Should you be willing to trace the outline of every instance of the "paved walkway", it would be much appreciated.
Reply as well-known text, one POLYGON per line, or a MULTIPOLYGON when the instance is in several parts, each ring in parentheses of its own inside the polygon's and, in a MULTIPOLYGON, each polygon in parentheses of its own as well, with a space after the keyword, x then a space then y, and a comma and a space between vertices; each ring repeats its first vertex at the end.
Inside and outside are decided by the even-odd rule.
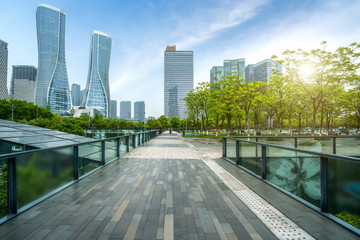
POLYGON ((185 141, 175 134, 164 134, 148 142, 144 147, 140 147, 89 176, 0 226, 0 239, 278 239, 349 239, 356 239, 356 237, 332 222, 310 210, 306 207, 230 164, 220 158, 221 150, 217 145, 203 145, 185 141), (277 226, 270 226, 279 222, 289 224, 282 234, 277 226), (269 203, 281 208, 281 201, 288 209, 280 209, 288 218, 272 207, 269 203), (260 214, 270 212, 276 215, 270 216, 260 214), (287 233, 295 229, 295 236, 287 233), (285 223, 279 216, 285 217, 285 223), (270 198, 264 201, 261 197, 270 198), (246 185, 238 180, 242 180, 246 185))

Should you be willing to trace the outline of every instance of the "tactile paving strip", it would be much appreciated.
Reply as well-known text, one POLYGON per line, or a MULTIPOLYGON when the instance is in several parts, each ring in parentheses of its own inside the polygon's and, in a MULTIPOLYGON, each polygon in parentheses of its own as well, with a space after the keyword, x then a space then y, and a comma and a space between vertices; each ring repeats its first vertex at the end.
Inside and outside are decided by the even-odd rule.
POLYGON ((236 195, 240 199, 274 234, 274 235, 280 239, 289 240, 304 240, 315 239, 309 234, 292 221, 270 204, 250 189, 244 184, 213 161, 209 161, 210 159, 206 157, 191 144, 188 143, 189 146, 196 151, 199 157, 206 163, 208 167, 214 171, 218 176, 236 195))

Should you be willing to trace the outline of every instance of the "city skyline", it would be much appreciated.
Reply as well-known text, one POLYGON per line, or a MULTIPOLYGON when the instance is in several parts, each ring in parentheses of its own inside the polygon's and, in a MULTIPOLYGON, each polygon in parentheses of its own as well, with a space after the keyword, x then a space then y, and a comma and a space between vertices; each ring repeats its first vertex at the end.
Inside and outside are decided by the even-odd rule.
MULTIPOLYGON (((120 3, 115 1, 107 1, 105 5, 102 1, 93 1, 91 5, 82 0, 74 2, 69 0, 61 1, 56 0, 48 3, 66 12, 66 62, 70 86, 73 82, 85 87, 88 70, 88 51, 89 35, 95 28, 109 33, 113 38, 113 49, 109 76, 110 82, 110 94, 113 99, 128 99, 134 102, 138 99, 143 99, 147 105, 146 115, 158 117, 164 113, 163 72, 163 52, 166 45, 177 45, 179 49, 194 50, 194 88, 198 82, 209 81, 209 73, 212 66, 221 66, 224 59, 232 59, 245 58, 247 63, 255 63, 274 55, 280 55, 284 50, 301 48, 306 50, 320 47, 320 42, 324 40, 328 41, 328 49, 333 50, 340 46, 345 46, 360 39, 360 26, 352 23, 360 21, 359 11, 360 1, 269 1, 265 0, 251 1, 188 1, 184 5, 183 1, 162 2, 144 1, 120 3)), ((37 65, 36 26, 35 10, 43 1, 24 1, 15 0, 10 2, 1 4, 0 17, 1 26, 0 39, 8 43, 9 55, 8 70, 10 74, 12 65, 37 65)), ((10 77, 8 73, 6 85, 10 87, 10 77)))

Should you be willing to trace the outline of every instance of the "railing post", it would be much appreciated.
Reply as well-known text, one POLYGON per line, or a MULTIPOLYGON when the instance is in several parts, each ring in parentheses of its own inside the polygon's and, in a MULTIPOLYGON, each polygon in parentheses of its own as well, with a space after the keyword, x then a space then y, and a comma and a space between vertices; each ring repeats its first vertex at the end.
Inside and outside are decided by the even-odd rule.
POLYGON ((226 157, 226 139, 224 136, 222 139, 223 147, 223 151, 222 155, 225 159, 226 157))
POLYGON ((126 138, 126 151, 129 152, 130 150, 130 143, 129 139, 130 141, 129 136, 128 134, 125 138, 126 138))
POLYGON ((11 214, 17 214, 17 187, 16 189, 17 184, 16 170, 16 158, 9 158, 8 161, 8 180, 7 178, 8 184, 8 213, 11 214))
POLYGON ((336 137, 333 137, 333 154, 336 154, 336 137))
POLYGON ((77 145, 75 145, 73 149, 74 159, 74 180, 78 180, 79 176, 79 146, 77 145))
POLYGON ((235 161, 236 159, 236 165, 240 165, 239 150, 239 142, 240 141, 236 140, 236 145, 235 143, 236 147, 236 156, 235 161))
POLYGON ((327 172, 328 162, 328 158, 324 157, 320 157, 320 194, 321 192, 320 201, 320 207, 322 212, 328 212, 328 191, 327 172))
POLYGON ((145 130, 142 134, 142 142, 144 145, 145 141, 145 130))
MULTIPOLYGON (((258 147, 257 146, 259 145, 255 145, 255 154, 257 158, 258 156, 258 147)), ((256 137, 256 142, 258 142, 258 137, 256 137)))
POLYGON ((101 164, 104 165, 105 165, 105 140, 101 141, 101 164))
POLYGON ((297 148, 297 137, 293 138, 295 139, 295 143, 294 144, 295 148, 297 148))
POLYGON ((134 135, 136 134, 132 135, 132 139, 133 141, 132 140, 133 146, 133 148, 136 148, 136 135, 134 135))
POLYGON ((261 145, 261 149, 262 155, 261 154, 262 167, 261 171, 262 179, 266 179, 266 146, 261 145))
POLYGON ((119 136, 116 140, 116 156, 119 157, 120 157, 120 140, 119 136))

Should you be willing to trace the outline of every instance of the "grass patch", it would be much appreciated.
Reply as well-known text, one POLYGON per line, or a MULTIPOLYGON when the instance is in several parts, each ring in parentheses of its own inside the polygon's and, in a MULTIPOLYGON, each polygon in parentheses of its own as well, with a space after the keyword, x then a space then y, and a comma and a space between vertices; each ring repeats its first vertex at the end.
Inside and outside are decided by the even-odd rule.
POLYGON ((331 138, 327 137, 314 137, 314 140, 324 141, 327 140, 331 140, 331 138))
POLYGON ((312 146, 317 142, 313 141, 302 141, 298 143, 298 145, 303 146, 312 146))
POLYGON ((266 141, 283 141, 283 138, 279 137, 275 137, 271 138, 266 138, 266 141))
POLYGON ((341 212, 343 213, 336 214, 336 218, 337 217, 346 222, 354 226, 359 229, 360 229, 360 215, 350 213, 346 212, 341 212))

